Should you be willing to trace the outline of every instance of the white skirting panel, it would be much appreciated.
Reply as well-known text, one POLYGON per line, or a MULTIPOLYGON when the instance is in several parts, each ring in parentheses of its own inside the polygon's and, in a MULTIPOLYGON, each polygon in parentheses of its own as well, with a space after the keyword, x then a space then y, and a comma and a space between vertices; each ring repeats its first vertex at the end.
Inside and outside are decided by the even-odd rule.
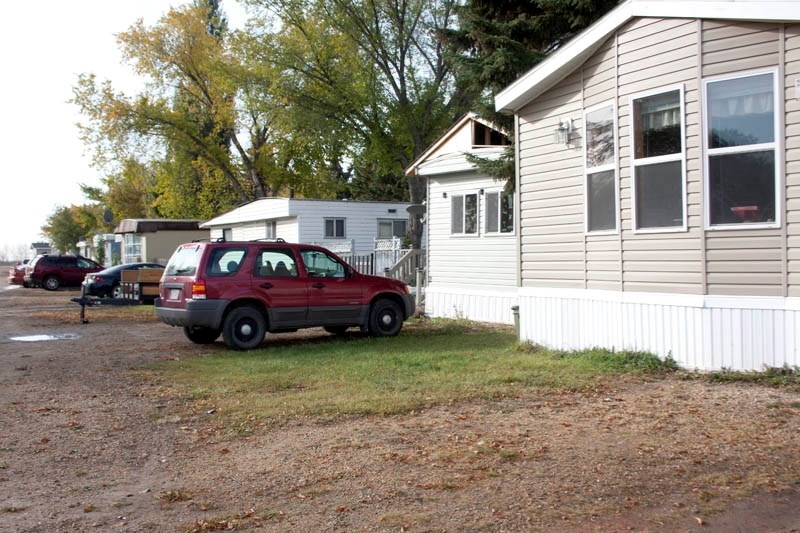
POLYGON ((512 306, 518 305, 517 287, 502 287, 480 288, 465 286, 443 285, 431 285, 425 287, 425 314, 430 317, 453 318, 463 318, 476 321, 505 324, 514 324, 512 306))
POLYGON ((626 293, 603 291, 521 288, 519 297, 520 315, 520 340, 563 350, 571 350, 601 347, 617 350, 646 351, 663 357, 670 355, 683 369, 759 371, 769 367, 800 366, 800 303, 797 298, 764 297, 752 298, 664 294, 626 293))

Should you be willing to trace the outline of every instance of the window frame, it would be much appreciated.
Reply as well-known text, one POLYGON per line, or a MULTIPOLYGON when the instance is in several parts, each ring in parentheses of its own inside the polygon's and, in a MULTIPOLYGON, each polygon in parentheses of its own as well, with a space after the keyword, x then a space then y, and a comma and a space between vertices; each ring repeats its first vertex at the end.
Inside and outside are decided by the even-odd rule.
POLYGON ((617 106, 613 100, 583 109, 583 133, 584 137, 583 148, 583 184, 584 200, 583 204, 584 212, 584 233, 591 236, 608 235, 615 235, 619 233, 620 224, 619 205, 619 168, 618 159, 619 155, 618 144, 618 127, 617 106), (614 229, 591 230, 589 226, 590 219, 589 202, 589 176, 609 171, 613 172, 614 178, 614 229), (604 165, 589 167, 587 163, 588 157, 588 136, 587 127, 588 123, 587 116, 604 108, 611 108, 612 120, 611 130, 614 144, 613 155, 611 162, 604 165))
POLYGON ((484 189, 484 193, 481 196, 483 199, 481 208, 478 209, 483 211, 483 235, 488 236, 513 236, 516 232, 516 214, 514 209, 515 201, 515 191, 506 195, 511 197, 511 206, 512 226, 511 230, 505 232, 501 230, 502 210, 502 205, 501 200, 504 194, 504 189, 499 188, 497 189, 484 189), (489 204, 488 199, 489 195, 497 195, 498 199, 497 221, 497 230, 490 231, 488 228, 489 220, 488 208, 489 204))
POLYGON ((325 239, 347 239, 346 222, 346 217, 325 217, 323 223, 323 233, 325 239), (328 221, 333 222, 333 235, 329 235, 327 231, 328 221), (342 224, 342 236, 337 235, 336 227, 339 220, 342 224))
POLYGON ((784 208, 781 191, 783 186, 783 145, 780 127, 784 120, 783 116, 784 108, 783 95, 781 91, 779 69, 775 68, 759 69, 708 77, 702 80, 702 157, 704 197, 704 222, 706 230, 717 231, 760 229, 776 229, 782 226, 782 212, 784 208), (772 150, 774 157, 774 202, 775 218, 774 222, 748 223, 711 224, 711 193, 710 158, 715 155, 743 154, 768 151, 772 150), (773 104, 773 142, 718 148, 710 148, 709 135, 710 120, 708 90, 709 84, 758 76, 770 74, 772 78, 773 104))
POLYGON ((123 238, 124 254, 125 262, 129 263, 132 262, 143 262, 142 249, 143 239, 140 234, 132 233, 124 233, 123 238))
POLYGON ((481 208, 480 195, 478 190, 473 190, 469 191, 464 191, 450 194, 449 202, 450 218, 450 236, 473 238, 481 236, 481 220, 480 214, 481 208), (465 233, 467 216, 466 203, 467 196, 475 196, 475 232, 465 233), (457 198, 461 198, 461 232, 455 232, 453 225, 453 203, 457 198))
POLYGON ((379 239, 403 238, 407 236, 408 230, 408 219, 400 218, 377 218, 377 234, 379 239), (380 228, 381 224, 387 224, 391 224, 391 231, 392 235, 389 237, 382 237, 380 234, 380 228), (399 235, 395 235, 395 225, 400 223, 404 224, 405 230, 399 235))
POLYGON ((275 220, 266 220, 265 223, 265 239, 273 240, 277 238, 277 226, 275 220))
POLYGON ((686 123, 685 90, 684 84, 678 84, 659 88, 638 93, 631 95, 629 99, 629 125, 631 153, 630 160, 631 202, 631 221, 634 234, 687 232, 688 228, 687 168, 686 163, 686 123), (642 228, 638 226, 638 213, 636 168, 671 162, 680 162, 681 168, 681 195, 682 221, 680 225, 660 227, 646 227, 642 228), (681 151, 678 153, 652 157, 636 158, 636 136, 634 130, 634 101, 641 99, 671 92, 678 90, 679 94, 681 151))

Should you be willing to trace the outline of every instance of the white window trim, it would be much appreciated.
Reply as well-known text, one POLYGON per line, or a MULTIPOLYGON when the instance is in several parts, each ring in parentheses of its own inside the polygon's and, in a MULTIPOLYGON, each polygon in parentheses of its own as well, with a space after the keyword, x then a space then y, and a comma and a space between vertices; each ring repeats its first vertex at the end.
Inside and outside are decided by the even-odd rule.
MULTIPOLYGON (((487 207, 487 203, 485 199, 486 195, 491 194, 498 194, 498 202, 503 193, 504 189, 502 188, 488 189, 484 188, 484 194, 479 196, 479 211, 483 212, 482 221, 483 225, 479 228, 484 236, 493 238, 498 237, 511 237, 515 236, 517 227, 517 221, 516 212, 514 209, 514 204, 512 201, 513 230, 509 232, 503 232, 499 230, 500 205, 498 204, 498 230, 490 232, 486 229, 486 225, 488 218, 486 211, 487 207)), ((511 195, 515 196, 516 192, 511 195)))
POLYGON ((782 214, 783 208, 781 191, 783 187, 783 140, 780 128, 784 111, 784 97, 781 91, 779 69, 775 68, 754 70, 705 78, 702 81, 702 114, 703 118, 702 131, 702 158, 704 197, 704 224, 706 230, 719 231, 780 228, 782 224, 782 214), (710 199, 709 155, 723 155, 729 153, 743 153, 764 151, 771 148, 774 152, 775 182, 775 221, 762 223, 711 224, 710 217, 710 199), (745 78, 763 74, 772 74, 773 78, 774 124, 774 142, 754 145, 710 149, 708 145, 708 133, 709 119, 707 106, 708 102, 707 89, 709 84, 721 81, 745 78))
POLYGON ((619 170, 618 159, 619 155, 618 144, 618 126, 617 107, 614 100, 583 109, 583 133, 584 137, 583 148, 583 189, 584 203, 583 207, 584 213, 584 234, 588 236, 617 235, 620 227, 619 204, 619 170), (611 230, 589 231, 588 179, 588 175, 607 171, 612 171, 614 175, 614 206, 615 228, 611 230), (588 149, 587 134, 587 115, 601 109, 612 108, 612 133, 614 140, 614 155, 611 163, 597 167, 586 167, 588 149))
MULTIPOLYGON (((482 204, 481 197, 479 190, 474 190, 453 192, 448 192, 448 210, 450 215, 449 220, 449 237, 466 238, 476 238, 482 235, 481 226, 483 222, 481 214, 481 208, 482 204), (455 197, 460 197, 464 198, 470 195, 476 195, 476 231, 473 233, 464 233, 466 232, 457 233, 453 232, 452 219, 452 202, 455 197)), ((466 225, 466 210, 464 207, 462 214, 462 230, 466 225)), ((462 206, 465 206, 465 200, 462 199, 462 206)))
POLYGON ((655 89, 631 95, 629 99, 629 130, 631 150, 630 163, 631 197, 632 218, 631 222, 634 234, 668 233, 688 232, 688 208, 687 185, 686 156, 686 119, 684 85, 680 84, 655 89), (674 226, 655 228, 639 228, 637 222, 636 167, 677 161, 681 162, 682 214, 682 225, 674 226), (635 135, 633 129, 633 113, 635 100, 674 91, 679 91, 679 99, 681 123, 681 153, 640 159, 637 163, 635 156, 635 135))
POLYGON ((324 217, 323 226, 323 234, 325 239, 347 239, 347 226, 345 217, 324 217), (336 236, 336 221, 341 220, 343 221, 343 230, 344 234, 341 236, 336 236), (327 221, 334 221, 334 235, 327 235, 327 221))

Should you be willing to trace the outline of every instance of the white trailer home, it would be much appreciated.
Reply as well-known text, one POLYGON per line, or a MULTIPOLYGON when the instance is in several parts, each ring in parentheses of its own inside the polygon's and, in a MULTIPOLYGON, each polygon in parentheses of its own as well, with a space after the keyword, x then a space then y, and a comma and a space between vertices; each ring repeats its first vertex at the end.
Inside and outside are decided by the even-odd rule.
POLYGON ((357 254, 368 254, 374 250, 376 239, 402 238, 406 236, 409 203, 393 202, 363 201, 270 197, 255 200, 205 222, 200 226, 209 230, 211 239, 242 240, 269 239, 281 238, 289 242, 319 243, 337 252, 347 252, 357 254))
POLYGON ((751 370, 800 364, 800 1, 654 1, 627 0, 497 95, 496 108, 514 115, 520 216, 518 243, 521 260, 519 300, 522 339, 562 349, 596 347, 649 351, 674 358, 683 368, 751 370))
POLYGON ((473 114, 468 114, 458 121, 406 169, 406 174, 428 177, 426 222, 427 230, 427 286, 425 292, 425 314, 434 317, 461 317, 473 320, 508 324, 513 323, 512 306, 517 304, 517 273, 518 269, 513 194, 505 191, 505 182, 499 182, 479 172, 467 158, 467 153, 489 159, 497 159, 509 143, 507 137, 495 127, 473 114))

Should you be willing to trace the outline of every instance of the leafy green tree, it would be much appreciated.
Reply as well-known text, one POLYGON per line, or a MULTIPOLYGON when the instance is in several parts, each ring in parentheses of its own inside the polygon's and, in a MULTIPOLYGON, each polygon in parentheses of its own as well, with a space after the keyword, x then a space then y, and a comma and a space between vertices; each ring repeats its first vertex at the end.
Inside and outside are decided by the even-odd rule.
POLYGON ((60 206, 48 217, 45 225, 41 227, 42 232, 49 240, 53 248, 63 253, 76 252, 78 242, 94 235, 97 228, 97 206, 73 206, 67 207, 60 206))
POLYGON ((262 90, 254 87, 250 68, 231 49, 231 38, 219 9, 219 2, 210 0, 171 10, 153 27, 145 27, 141 20, 119 37, 124 56, 132 63, 136 72, 148 81, 140 94, 129 96, 114 91, 110 82, 98 83, 92 74, 81 76, 73 90, 73 100, 84 116, 81 132, 84 142, 94 148, 94 162, 110 176, 106 186, 140 190, 144 196, 136 208, 162 216, 183 217, 209 217, 244 201, 301 187, 306 178, 303 147, 296 146, 274 126, 275 108, 262 90), (144 191, 137 172, 130 172, 133 167, 145 168, 151 176, 144 191))
MULTIPOLYGON (((459 28, 446 29, 442 33, 459 77, 465 88, 465 92, 475 97, 475 111, 509 132, 513 131, 511 117, 496 113, 493 104, 494 95, 560 47, 575 35, 605 14, 617 4, 618 0, 530 0, 523 2, 507 0, 470 0, 459 9, 459 28)), ((498 163, 478 158, 470 158, 488 174, 513 184, 514 168, 514 149, 512 144, 498 163)))
MULTIPOLYGON (((261 23, 250 27, 250 45, 253 55, 280 74, 282 82, 279 92, 296 122, 314 121, 315 127, 298 131, 323 157, 329 169, 344 168, 335 158, 348 157, 355 172, 346 179, 354 186, 339 194, 379 196, 403 192, 401 199, 421 204, 425 196, 425 180, 418 177, 406 178, 402 170, 466 109, 438 38, 440 31, 455 24, 455 0, 432 2, 417 0, 398 2, 387 0, 247 0, 248 5, 261 10, 261 23), (313 136, 340 141, 336 143, 322 144, 309 140, 313 136)), ((410 234, 413 245, 419 246, 422 230, 420 219, 411 218, 410 234)), ((340 178, 334 171, 333 181, 342 185, 340 178)))

